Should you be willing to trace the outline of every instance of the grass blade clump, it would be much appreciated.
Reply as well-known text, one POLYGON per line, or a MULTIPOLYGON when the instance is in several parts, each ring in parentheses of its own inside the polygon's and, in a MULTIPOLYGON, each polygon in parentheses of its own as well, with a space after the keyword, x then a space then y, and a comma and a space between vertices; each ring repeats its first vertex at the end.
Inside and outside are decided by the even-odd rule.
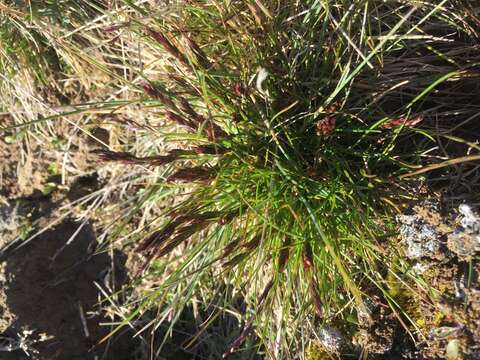
MULTIPOLYGON (((304 347, 297 334, 312 338, 318 322, 347 323, 352 328, 371 317, 365 299, 380 293, 395 308, 384 281, 386 271, 402 272, 389 257, 397 251, 388 249, 387 239, 393 229, 392 218, 403 205, 416 197, 417 180, 399 182, 399 177, 440 160, 444 155, 436 151, 444 135, 452 136, 451 112, 459 116, 455 121, 468 123, 480 110, 471 100, 471 92, 478 94, 480 48, 473 44, 478 35, 468 4, 443 0, 441 4, 392 1, 362 1, 354 2, 306 0, 301 2, 279 1, 190 1, 174 15, 155 18, 147 25, 132 18, 132 25, 162 57, 165 76, 143 86, 146 96, 158 99, 166 120, 180 129, 179 133, 167 133, 165 138, 182 144, 190 157, 170 159, 174 166, 165 186, 187 190, 175 206, 167 211, 164 225, 140 243, 138 250, 147 253, 147 264, 169 254, 176 254, 157 291, 161 310, 179 313, 195 292, 201 293, 205 301, 212 300, 204 290, 230 283, 247 301, 250 318, 226 354, 236 351, 254 327, 273 357, 287 358, 304 347)), ((119 154, 120 162, 132 159, 119 154)), ((419 281, 418 288, 426 292, 419 281)))

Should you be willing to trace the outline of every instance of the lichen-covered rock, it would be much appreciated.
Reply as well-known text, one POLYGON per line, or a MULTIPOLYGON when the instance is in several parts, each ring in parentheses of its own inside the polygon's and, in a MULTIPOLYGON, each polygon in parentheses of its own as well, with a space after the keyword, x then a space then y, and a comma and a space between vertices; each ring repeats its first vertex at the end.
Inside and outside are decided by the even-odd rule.
POLYGON ((8 203, 4 203, 0 202, 0 249, 2 248, 10 241, 15 237, 18 226, 19 220, 18 211, 17 207, 13 206, 8 203))
POLYGON ((459 206, 460 219, 460 223, 463 228, 467 231, 473 234, 476 234, 478 239, 480 240, 480 219, 479 215, 475 212, 473 210, 468 204, 463 204, 459 206))
POLYGON ((441 251, 441 235, 434 226, 431 225, 426 222, 417 213, 412 215, 402 215, 398 216, 398 219, 401 224, 399 229, 402 240, 406 247, 406 256, 410 259, 415 259, 417 260, 423 258, 441 259, 443 257, 441 251))
POLYGON ((320 345, 327 351, 332 353, 339 352, 346 344, 346 340, 342 333, 337 329, 333 327, 327 326, 323 326, 318 333, 320 345))
POLYGON ((0 203, 0 233, 4 231, 8 231, 14 229, 16 221, 16 208, 7 203, 0 203))
POLYGON ((480 251, 480 218, 476 212, 467 204, 463 204, 459 206, 458 225, 452 233, 448 235, 447 244, 448 248, 461 260, 468 261, 476 252, 480 251))
POLYGON ((332 326, 323 326, 318 330, 316 339, 308 346, 305 356, 305 360, 318 360, 335 359, 339 358, 343 352, 351 347, 351 343, 347 341, 346 337, 336 328, 332 326))

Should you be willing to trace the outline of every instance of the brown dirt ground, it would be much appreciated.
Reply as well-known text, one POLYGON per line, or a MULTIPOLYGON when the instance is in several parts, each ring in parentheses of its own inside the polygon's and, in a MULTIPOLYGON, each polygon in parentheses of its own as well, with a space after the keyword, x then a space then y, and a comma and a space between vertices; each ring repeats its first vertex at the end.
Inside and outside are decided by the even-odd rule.
MULTIPOLYGON (((118 253, 114 256, 113 263, 107 254, 95 254, 96 243, 94 231, 90 223, 83 227, 73 242, 69 245, 53 260, 52 257, 66 242, 78 228, 78 224, 71 220, 67 220, 52 230, 48 231, 7 258, 3 265, 0 280, 2 292, 0 307, 3 311, 2 331, 6 333, 17 333, 29 329, 34 331, 29 340, 33 341, 43 335, 49 339, 30 344, 28 348, 34 358, 41 360, 68 359, 93 359, 105 351, 105 346, 96 345, 102 337, 108 334, 110 328, 98 326, 100 322, 109 322, 110 320, 102 316, 98 308, 99 292, 94 283, 104 284, 102 277, 114 268, 117 275, 117 288, 125 281, 124 256, 118 253), (86 329, 82 322, 82 316, 86 317, 86 329)), ((129 359, 129 342, 118 338, 112 345, 108 352, 107 359, 129 359)), ((4 360, 18 359, 22 350, 3 355, 4 360)))
MULTIPOLYGON (((118 290, 127 282, 126 256, 119 252, 99 252, 94 223, 88 222, 79 230, 81 224, 70 217, 17 250, 5 252, 0 257, 0 335, 7 336, 16 341, 27 335, 23 341, 28 354, 21 350, 0 353, 0 360, 36 359, 41 360, 132 359, 132 342, 127 335, 116 337, 98 346, 99 341, 112 330, 112 326, 101 326, 100 323, 109 323, 113 320, 106 316, 99 304, 100 292, 94 282, 98 283, 109 294, 113 289, 118 290), (67 245, 68 240, 75 234, 74 240, 67 245)), ((1 221, 9 223, 0 230, 0 249, 5 249, 18 234, 18 227, 24 222, 30 224, 39 219, 39 228, 55 219, 57 207, 91 192, 96 187, 94 175, 91 181, 78 181, 78 174, 89 174, 91 170, 90 162, 86 156, 88 143, 79 139, 74 140, 77 144, 73 149, 79 152, 73 156, 77 178, 70 177, 66 186, 59 186, 55 194, 45 195, 42 191, 47 183, 57 180, 48 171, 49 164, 56 161, 54 152, 43 151, 39 143, 31 142, 25 148, 26 142, 8 144, 0 139, 0 155, 3 160, 0 164, 0 205, 3 210, 1 221)))

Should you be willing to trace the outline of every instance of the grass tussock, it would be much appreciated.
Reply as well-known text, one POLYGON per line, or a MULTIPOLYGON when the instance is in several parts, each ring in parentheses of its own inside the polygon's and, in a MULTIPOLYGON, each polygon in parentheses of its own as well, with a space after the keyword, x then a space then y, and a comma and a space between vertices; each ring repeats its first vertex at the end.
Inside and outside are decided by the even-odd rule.
POLYGON ((272 358, 292 358, 303 353, 323 323, 341 323, 353 330, 359 323, 372 320, 367 298, 379 294, 403 319, 409 317, 388 293, 387 273, 397 274, 426 297, 430 289, 421 279, 406 272, 403 262, 392 258, 398 255, 387 240, 394 230, 394 215, 420 195, 418 189, 427 179, 442 190, 444 180, 458 177, 458 186, 468 189, 473 183, 458 174, 478 175, 475 120, 480 112, 474 97, 479 95, 480 59, 478 9, 464 1, 374 1, 192 1, 159 9, 128 1, 128 11, 110 17, 112 22, 102 29, 110 40, 99 45, 101 60, 88 53, 82 57, 136 95, 132 102, 162 119, 162 127, 143 127, 143 136, 162 142, 166 151, 156 146, 115 146, 99 153, 99 159, 156 170, 161 182, 146 190, 135 207, 157 202, 174 195, 176 200, 163 211, 159 224, 149 235, 137 236, 136 251, 146 256, 141 270, 145 277, 157 279, 158 286, 145 295, 137 312, 149 306, 159 307, 159 321, 178 319, 183 309, 196 298, 207 304, 213 301, 218 309, 229 309, 230 294, 219 298, 218 293, 229 286, 246 301, 243 330, 225 351, 225 357, 238 350, 253 331, 263 342, 262 348, 272 358), (141 55, 134 55, 134 48, 116 46, 123 41, 132 42, 132 37, 142 45, 141 55))

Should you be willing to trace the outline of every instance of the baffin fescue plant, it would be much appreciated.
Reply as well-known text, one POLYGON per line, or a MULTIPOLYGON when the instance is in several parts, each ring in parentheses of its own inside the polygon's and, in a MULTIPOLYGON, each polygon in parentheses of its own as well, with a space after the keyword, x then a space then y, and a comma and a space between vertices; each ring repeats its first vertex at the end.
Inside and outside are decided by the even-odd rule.
POLYGON ((164 181, 152 190, 152 200, 176 195, 176 202, 166 210, 161 227, 142 237, 134 248, 145 257, 139 274, 163 280, 148 294, 130 319, 149 306, 159 307, 159 321, 171 320, 171 326, 194 297, 228 310, 237 294, 247 303, 243 329, 223 355, 227 356, 238 350, 253 331, 263 342, 263 348, 272 358, 292 358, 302 353, 321 325, 330 322, 355 325, 370 318, 369 296, 380 294, 399 315, 409 319, 388 291, 385 274, 389 273, 429 294, 428 286, 406 270, 397 258, 397 244, 389 240, 394 230, 393 216, 418 195, 419 176, 435 169, 437 178, 456 175, 448 166, 478 160, 474 152, 451 160, 446 154, 452 148, 463 153, 468 147, 478 150, 467 130, 480 111, 473 99, 479 95, 479 21, 474 8, 462 1, 281 1, 204 1, 187 1, 160 16, 152 15, 153 9, 127 1, 141 16, 130 16, 105 30, 113 35, 128 30, 157 52, 161 78, 151 78, 139 71, 142 80, 134 84, 144 107, 160 110, 167 124, 160 134, 170 150, 140 156, 127 148, 98 153, 100 160, 165 169, 164 181))
MULTIPOLYGON (((181 248, 165 280, 143 305, 159 302, 164 314, 180 309, 202 288, 231 284, 248 300, 249 308, 244 329, 224 355, 229 355, 240 347, 254 327, 272 356, 284 358, 305 346, 295 341, 301 333, 308 338, 319 323, 369 321, 369 309, 365 301, 371 294, 380 293, 393 308, 399 305, 389 295, 383 274, 403 271, 390 257, 388 238, 393 230, 391 218, 406 202, 415 199, 415 175, 446 166, 434 153, 440 137, 462 143, 449 132, 452 110, 468 122, 479 110, 466 90, 478 93, 479 46, 470 44, 479 38, 469 7, 461 5, 462 15, 454 16, 452 3, 362 1, 353 3, 309 1, 297 2, 267 1, 190 2, 179 12, 147 24, 133 20, 129 25, 144 36, 146 41, 161 51, 165 73, 164 79, 147 79, 138 85, 147 97, 163 108, 165 119, 181 131, 164 135, 180 147, 165 154, 141 158, 123 152, 100 154, 105 159, 152 166, 171 165, 164 187, 184 189, 183 199, 167 211, 165 224, 139 243, 136 249, 147 257, 143 268, 181 248)), ((467 162, 476 158, 467 156, 458 161, 467 162)))

